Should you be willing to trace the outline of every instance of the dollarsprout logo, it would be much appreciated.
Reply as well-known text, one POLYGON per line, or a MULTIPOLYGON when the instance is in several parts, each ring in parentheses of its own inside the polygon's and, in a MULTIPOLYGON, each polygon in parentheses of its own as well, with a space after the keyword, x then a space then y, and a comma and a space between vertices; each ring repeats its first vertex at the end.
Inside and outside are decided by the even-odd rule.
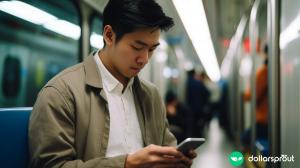
POLYGON ((239 152, 235 151, 233 151, 229 156, 228 161, 229 159, 230 164, 233 166, 239 166, 243 164, 244 160, 243 154, 239 152))

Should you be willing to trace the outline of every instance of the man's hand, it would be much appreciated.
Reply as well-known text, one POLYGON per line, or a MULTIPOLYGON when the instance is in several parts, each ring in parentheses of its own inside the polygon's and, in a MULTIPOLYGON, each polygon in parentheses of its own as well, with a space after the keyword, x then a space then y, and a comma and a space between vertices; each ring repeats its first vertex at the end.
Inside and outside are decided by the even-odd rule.
POLYGON ((187 156, 184 155, 180 152, 174 147, 163 147, 155 145, 150 145, 140 150, 135 153, 131 154, 128 155, 125 165, 125 168, 187 168, 191 166, 193 157, 196 157, 196 153, 194 151, 190 151, 187 156))
POLYGON ((192 160, 193 159, 197 157, 197 153, 193 150, 191 150, 186 154, 185 155, 185 156, 192 160))

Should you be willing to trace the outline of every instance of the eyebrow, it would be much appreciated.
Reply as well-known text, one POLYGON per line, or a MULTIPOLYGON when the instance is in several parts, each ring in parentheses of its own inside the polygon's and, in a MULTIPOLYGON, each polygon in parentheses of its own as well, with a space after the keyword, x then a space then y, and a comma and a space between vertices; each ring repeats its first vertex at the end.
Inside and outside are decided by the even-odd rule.
MULTIPOLYGON (((148 47, 149 45, 148 44, 144 42, 139 40, 135 40, 135 43, 137 43, 143 46, 144 46, 148 47)), ((160 43, 156 43, 158 44, 155 44, 151 47, 156 47, 160 45, 160 43)))

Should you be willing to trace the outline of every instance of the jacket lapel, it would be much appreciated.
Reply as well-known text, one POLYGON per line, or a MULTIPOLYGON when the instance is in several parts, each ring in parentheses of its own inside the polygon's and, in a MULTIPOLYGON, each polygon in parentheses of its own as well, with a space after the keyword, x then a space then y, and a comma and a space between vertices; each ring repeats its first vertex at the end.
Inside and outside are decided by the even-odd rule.
POLYGON ((145 91, 142 87, 140 83, 140 81, 138 77, 135 77, 134 83, 133 86, 134 89, 133 90, 134 99, 137 115, 139 122, 140 127, 143 139, 144 145, 145 146, 149 145, 148 144, 148 139, 146 122, 147 118, 147 113, 146 115, 147 107, 146 107, 148 100, 148 96, 145 91))
POLYGON ((101 77, 101 75, 98 68, 93 56, 94 54, 94 52, 87 57, 83 63, 84 65, 86 79, 85 80, 86 84, 92 87, 96 88, 101 89, 100 91, 100 95, 107 103, 107 98, 103 89, 103 85, 101 77))
POLYGON ((100 72, 94 59, 94 53, 92 53, 85 59, 83 63, 85 71, 85 81, 86 85, 95 89, 95 97, 93 93, 91 96, 90 104, 91 108, 90 113, 91 113, 90 122, 94 122, 91 124, 93 125, 98 129, 89 130, 95 133, 93 134, 98 136, 94 137, 95 138, 100 140, 94 142, 100 143, 98 144, 100 145, 95 145, 101 147, 96 149, 97 154, 99 152, 99 157, 104 157, 106 153, 109 137, 110 122, 110 118, 108 108, 108 104, 106 95, 104 90, 100 72))

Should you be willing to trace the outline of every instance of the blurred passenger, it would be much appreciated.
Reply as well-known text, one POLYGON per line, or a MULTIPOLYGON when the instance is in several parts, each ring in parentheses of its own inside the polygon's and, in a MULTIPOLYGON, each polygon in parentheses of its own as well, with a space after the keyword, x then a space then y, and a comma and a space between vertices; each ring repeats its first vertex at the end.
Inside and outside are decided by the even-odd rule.
POLYGON ((180 167, 190 167, 192 160, 197 154, 192 150, 185 156, 174 147, 166 147, 176 145, 176 140, 167 127, 165 107, 157 89, 151 84, 138 78, 138 73, 148 62, 153 52, 159 44, 160 30, 168 30, 173 24, 172 18, 166 16, 159 5, 153 0, 110 0, 104 10, 103 15, 103 30, 104 48, 91 54, 84 62, 68 68, 49 81, 40 92, 31 114, 29 126, 29 134, 30 168, 50 167, 71 168, 102 168, 106 167, 117 168, 148 167, 165 167, 169 168, 180 167))
MULTIPOLYGON (((263 59, 263 64, 258 69, 256 73, 256 139, 261 139, 259 138, 267 139, 268 137, 268 72, 267 68, 268 64, 267 53, 268 55, 268 49, 267 45, 264 47, 264 51, 262 55, 263 59)), ((242 141, 246 147, 250 147, 251 134, 251 130, 249 128, 244 134, 242 138, 242 141)), ((251 100, 251 91, 249 87, 245 92, 244 98, 247 102, 251 100)))
POLYGON ((190 70, 188 73, 187 85, 187 89, 186 96, 187 104, 191 110, 193 112, 191 113, 192 117, 190 117, 194 120, 192 122, 193 128, 193 136, 196 137, 202 137, 204 129, 206 117, 205 114, 205 107, 207 104, 209 97, 210 94, 208 90, 202 82, 201 80, 196 80, 195 70, 190 70))
POLYGON ((229 131, 229 122, 228 115, 229 117, 228 100, 228 84, 226 80, 222 80, 222 78, 219 82, 219 83, 221 94, 219 102, 219 122, 221 127, 227 132, 228 132, 228 136, 230 134, 229 131))
POLYGON ((207 103, 207 105, 205 111, 207 118, 207 122, 210 122, 213 116, 216 115, 219 111, 219 103, 221 95, 221 93, 219 85, 215 82, 211 81, 210 79, 205 72, 201 72, 199 76, 199 80, 203 81, 204 84, 209 91, 210 93, 209 99, 207 103))
POLYGON ((179 101, 175 93, 171 91, 168 91, 165 98, 166 104, 167 117, 169 122, 170 127, 170 131, 174 134, 177 139, 178 142, 180 142, 184 140, 184 139, 188 137, 188 126, 190 118, 188 118, 190 112, 187 107, 186 107, 181 103, 179 101))

